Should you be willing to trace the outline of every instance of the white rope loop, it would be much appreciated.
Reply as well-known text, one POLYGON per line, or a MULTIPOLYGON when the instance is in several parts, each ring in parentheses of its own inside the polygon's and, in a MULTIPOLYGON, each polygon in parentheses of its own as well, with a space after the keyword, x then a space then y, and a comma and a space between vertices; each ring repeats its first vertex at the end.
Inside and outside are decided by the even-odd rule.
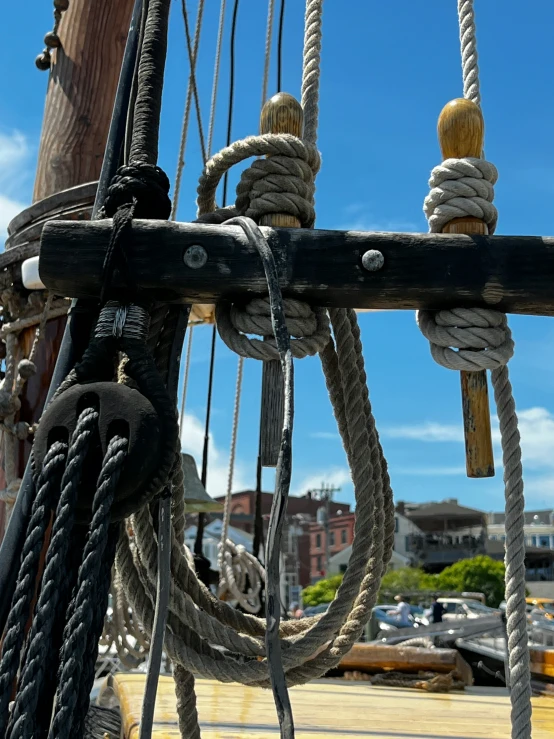
POLYGON ((493 204, 494 186, 499 176, 495 166, 483 159, 469 157, 460 159, 451 158, 446 160, 433 169, 429 181, 430 191, 424 202, 424 211, 429 223, 429 230, 434 233, 440 233, 445 225, 455 218, 468 216, 482 219, 486 224, 491 235, 495 232, 498 216, 496 208, 493 204))
POLYGON ((236 545, 230 540, 226 538, 225 542, 220 542, 218 556, 220 571, 219 598, 227 594, 234 600, 247 612, 253 614, 259 614, 261 607, 261 594, 262 586, 265 581, 265 570, 258 560, 241 545, 236 545))
POLYGON ((490 309, 474 308, 459 308, 454 310, 432 311, 422 310, 417 313, 418 326, 425 337, 429 340, 432 356, 437 363, 448 369, 460 371, 468 371, 493 370, 506 365, 513 355, 514 345, 505 314, 490 309))
MULTIPOLYGON (((244 305, 233 304, 223 301, 219 302, 216 307, 216 321, 219 333, 222 339, 229 348, 240 356, 265 361, 277 361, 279 357, 272 329, 269 298, 255 299, 244 305), (249 338, 250 334, 260 336, 265 339, 249 338)), ((329 318, 326 309, 317 307, 313 308, 302 302, 291 299, 284 299, 287 327, 291 336, 291 350, 294 358, 300 359, 309 356, 314 356, 324 349, 330 338, 329 318)))
POLYGON ((244 173, 237 189, 237 213, 257 220, 264 214, 286 212, 299 218, 302 224, 307 227, 313 225, 315 216, 311 202, 300 194, 304 192, 313 193, 313 180, 320 166, 320 155, 315 147, 290 134, 265 134, 257 136, 251 136, 235 142, 214 155, 206 164, 198 183, 197 196, 198 217, 217 210, 215 196, 221 177, 233 166, 252 157, 267 156, 271 158, 257 161, 244 173), (274 157, 278 158, 276 162, 271 162, 274 157), (278 186, 285 187, 279 191, 278 186))

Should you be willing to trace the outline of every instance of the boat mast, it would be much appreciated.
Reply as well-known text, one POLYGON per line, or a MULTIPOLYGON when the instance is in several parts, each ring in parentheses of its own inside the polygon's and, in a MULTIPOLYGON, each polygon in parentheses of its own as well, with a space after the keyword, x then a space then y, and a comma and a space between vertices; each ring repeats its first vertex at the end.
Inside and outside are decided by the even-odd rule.
MULTIPOLYGON (((52 54, 32 205, 11 222, 6 247, 13 255, 9 269, 16 291, 21 294, 20 263, 30 255, 29 242, 38 244, 43 223, 50 218, 89 219, 102 163, 125 44, 134 0, 71 0, 62 18, 58 34, 62 45, 52 54)), ((44 404, 66 321, 65 315, 49 321, 36 358, 37 372, 25 385, 21 400, 20 420, 32 424, 38 421, 44 404)), ((18 446, 16 468, 18 476, 22 477, 31 446, 30 441, 21 441, 18 446)), ((32 327, 19 334, 19 343, 24 357, 28 355, 36 328, 32 327)), ((0 501, 0 541, 5 527, 5 504, 0 501)))

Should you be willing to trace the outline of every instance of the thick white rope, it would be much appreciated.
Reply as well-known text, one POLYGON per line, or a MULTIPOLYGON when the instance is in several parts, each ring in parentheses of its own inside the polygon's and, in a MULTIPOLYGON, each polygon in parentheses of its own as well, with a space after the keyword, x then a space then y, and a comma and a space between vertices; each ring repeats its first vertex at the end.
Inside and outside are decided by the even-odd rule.
POLYGON ((263 107, 267 99, 269 75, 271 58, 271 52, 274 18, 274 10, 275 0, 268 0, 268 12, 266 32, 264 67, 262 85, 261 107, 263 107))
MULTIPOLYGON (((290 684, 304 682, 322 674, 337 663, 359 637, 374 605, 381 578, 390 558, 394 537, 394 508, 388 475, 369 401, 357 319, 353 311, 335 310, 331 312, 335 341, 328 341, 321 356, 331 399, 352 471, 356 500, 357 515, 352 555, 342 584, 333 603, 321 618, 285 622, 281 624, 284 669, 290 684)), ((189 671, 227 681, 237 680, 245 684, 269 686, 264 641, 265 621, 233 609, 226 603, 215 599, 198 580, 184 554, 181 540, 177 537, 173 540, 172 563, 173 578, 166 646, 170 657, 189 671)), ((136 544, 123 535, 118 547, 117 564, 133 608, 149 632, 152 627, 156 574, 156 543, 150 511, 145 509, 132 518, 136 544)), ((312 82, 306 88, 307 102, 317 117, 317 81, 311 67, 312 82)), ((214 201, 210 183, 200 193, 207 213, 214 201)), ((307 150, 306 145, 291 137, 291 141, 285 140, 294 155, 294 147, 307 150)), ((181 488, 176 486, 174 494, 178 511, 181 488)), ((188 724, 181 727, 184 735, 197 729, 188 724)), ((266 150, 251 148, 252 155, 267 154, 266 150)), ((231 164, 226 161, 218 176, 231 164)), ((176 513, 181 531, 181 515, 176 513)), ((270 143, 280 147, 282 141, 270 143)), ((312 28, 321 28, 317 21, 312 28)))
MULTIPOLYGON (((499 419, 504 466, 506 525, 506 603, 512 730, 512 739, 531 739, 531 695, 525 595, 525 578, 524 497, 520 441, 517 417, 507 365, 513 353, 513 343, 505 315, 490 309, 457 309, 437 312, 419 311, 418 325, 430 342, 433 357, 440 364, 450 369, 476 371, 484 369, 492 369, 492 381, 499 419)), ((490 234, 494 233, 497 217, 492 201, 497 174, 494 166, 480 159, 449 160, 433 170, 430 182, 431 192, 425 201, 424 208, 431 232, 440 232, 447 222, 460 215, 476 216, 486 221, 490 234)), ((480 98, 473 0, 459 0, 458 4, 463 74, 464 96, 479 105, 480 98)))
POLYGON ((464 97, 479 105, 481 102, 476 34, 475 17, 474 15, 473 0, 458 0, 458 15, 460 38, 463 83, 464 97))

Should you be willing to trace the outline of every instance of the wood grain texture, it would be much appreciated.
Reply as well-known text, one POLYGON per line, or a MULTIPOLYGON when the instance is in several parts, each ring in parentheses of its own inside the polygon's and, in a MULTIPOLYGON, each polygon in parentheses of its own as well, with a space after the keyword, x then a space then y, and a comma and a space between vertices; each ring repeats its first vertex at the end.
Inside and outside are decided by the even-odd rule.
MULTIPOLYGON (((301 229, 264 229, 274 252, 283 294, 318 305, 387 310, 440 309, 458 307, 493 307, 508 313, 554 315, 554 238, 530 236, 478 236, 435 234, 399 234, 301 229), (362 254, 369 249, 382 251, 385 266, 377 272, 366 272, 361 265, 362 254)), ((157 221, 134 220, 134 249, 130 259, 137 285, 148 296, 169 301, 212 303, 223 297, 233 300, 267 293, 267 282, 258 256, 239 227, 157 221), (207 264, 201 269, 186 268, 182 255, 192 244, 201 244, 208 253, 207 264)), ((46 225, 42 233, 40 271, 42 281, 58 294, 82 298, 96 298, 100 295, 102 266, 111 235, 112 221, 107 219, 96 222, 55 221, 46 225)), ((114 276, 114 291, 120 296, 126 284, 116 272, 114 276)))
MULTIPOLYGON (((262 377, 262 390, 260 440, 260 453, 262 467, 276 467, 279 455, 284 414, 284 384, 280 362, 264 362, 262 377)), ((263 106, 260 119, 260 133, 288 133, 300 138, 302 133, 303 115, 301 104, 292 96, 281 91, 268 100, 263 106)), ((265 226, 300 228, 300 222, 296 217, 283 213, 263 215, 260 220, 260 225, 265 226)))
MULTIPOLYGON (((494 461, 487 376, 486 371, 468 373, 462 370, 461 377, 462 402, 467 476, 471 478, 485 478, 494 476, 494 461)), ((448 103, 441 112, 438 124, 438 136, 443 158, 481 157, 484 139, 484 121, 480 108, 470 100, 457 99, 448 103)), ((473 217, 455 218, 442 229, 444 233, 487 235, 489 230, 482 220, 473 217)))
MULTIPOLYGON (((508 690, 501 688, 471 687, 446 694, 435 694, 416 690, 373 686, 366 682, 324 679, 294 688, 291 693, 297 739, 327 739, 346 736, 352 739, 503 739, 510 736, 510 699, 508 690)), ((226 684, 211 680, 197 679, 195 685, 202 736, 206 739, 266 739, 279 736, 274 704, 270 691, 232 683, 226 684)), ((107 680, 99 698, 100 704, 108 704, 113 691, 121 708, 123 726, 122 736, 126 739, 138 739, 142 703, 146 678, 144 674, 118 673, 107 680)), ((181 739, 178 727, 174 684, 171 676, 161 675, 159 681, 152 739, 181 739)), ((553 697, 533 697, 533 739, 550 739, 554 730, 553 697)))
POLYGON ((53 64, 49 79, 33 200, 39 200, 54 193, 82 183, 97 180, 100 172, 126 38, 133 4, 132 0, 87 0, 87 2, 72 2, 63 17, 59 31, 62 47, 53 53, 53 64))

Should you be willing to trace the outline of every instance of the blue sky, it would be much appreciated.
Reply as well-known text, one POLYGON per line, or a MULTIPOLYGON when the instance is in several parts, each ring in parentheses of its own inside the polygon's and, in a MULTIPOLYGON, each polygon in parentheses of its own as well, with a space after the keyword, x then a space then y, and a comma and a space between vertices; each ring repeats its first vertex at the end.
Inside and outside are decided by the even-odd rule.
MULTIPOLYGON (((462 93, 455 0, 396 0, 392 3, 358 0, 328 2, 324 8, 320 133, 323 166, 317 181, 317 224, 320 228, 426 231, 422 208, 430 169, 440 161, 435 124, 442 105, 462 93)), ((515 0, 481 2, 476 4, 487 157, 498 166, 500 176, 496 191, 499 222, 497 234, 554 234, 554 116, 552 38, 554 2, 538 0, 525 6, 515 0)), ((379 312, 360 315, 371 398, 390 468, 397 500, 427 500, 457 497, 461 503, 491 511, 503 508, 501 468, 493 480, 477 481, 465 478, 459 376, 435 365, 411 312, 379 312)), ((51 28, 52 9, 48 2, 31 0, 4 8, 4 73, 0 78, 0 228, 3 234, 7 221, 30 201, 47 78, 33 66, 45 32, 51 28)), ((528 507, 554 506, 554 323, 553 319, 511 316, 517 352, 510 366, 521 421, 528 507)), ((339 498, 353 502, 352 488, 317 358, 296 362, 296 406, 293 493, 300 493, 323 480, 343 486, 339 498)), ((238 22, 234 140, 258 131, 267 4, 264 0, 241 0, 238 22)), ((160 149, 160 165, 174 178, 188 70, 180 2, 173 3, 160 149)), ((208 489, 214 495, 225 491, 237 358, 218 342, 208 489)), ((236 487, 254 485, 257 448, 261 366, 253 360, 246 363, 239 435, 236 487)), ((208 327, 195 330, 183 446, 198 457, 201 453, 211 332, 208 327)), ((303 30, 303 1, 288 0, 284 32, 283 89, 299 96, 303 30)), ((206 16, 201 41, 198 77, 205 127, 208 119, 219 0, 206 0, 206 16)), ((178 219, 194 218, 196 180, 202 168, 194 119, 191 123, 178 219)), ((224 146, 227 111, 229 36, 232 1, 228 0, 226 33, 216 121, 214 148, 224 146)), ((269 93, 276 92, 276 67, 273 63, 269 93)), ((271 489, 272 473, 264 476, 265 489, 271 489)), ((193 23, 196 2, 188 0, 193 23)), ((498 433, 495 429, 496 454, 499 459, 498 433)))

